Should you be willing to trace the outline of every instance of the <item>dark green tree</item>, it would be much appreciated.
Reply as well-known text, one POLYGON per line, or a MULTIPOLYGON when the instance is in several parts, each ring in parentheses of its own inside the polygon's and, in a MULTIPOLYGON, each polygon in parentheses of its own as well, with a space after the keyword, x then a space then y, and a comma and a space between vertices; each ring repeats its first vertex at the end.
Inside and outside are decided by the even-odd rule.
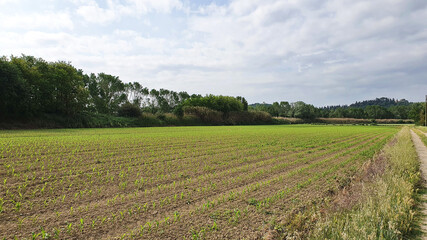
POLYGON ((30 97, 29 93, 30 89, 22 75, 18 67, 11 63, 4 57, 0 59, 0 118, 7 118, 22 117, 31 115, 30 102, 30 97))

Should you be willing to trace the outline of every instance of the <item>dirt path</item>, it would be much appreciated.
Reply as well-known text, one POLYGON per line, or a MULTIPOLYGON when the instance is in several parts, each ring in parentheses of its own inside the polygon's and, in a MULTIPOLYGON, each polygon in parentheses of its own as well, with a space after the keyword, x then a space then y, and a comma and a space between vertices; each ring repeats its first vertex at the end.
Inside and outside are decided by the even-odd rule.
MULTIPOLYGON (((421 140, 419 136, 411 130, 412 139, 414 143, 418 156, 420 160, 420 168, 423 180, 424 180, 423 183, 426 188, 427 186, 427 148, 421 140)), ((423 218, 422 222, 420 223, 422 232, 424 233, 422 239, 427 239, 427 194, 423 194, 421 197, 422 202, 422 206, 421 206, 423 218)))

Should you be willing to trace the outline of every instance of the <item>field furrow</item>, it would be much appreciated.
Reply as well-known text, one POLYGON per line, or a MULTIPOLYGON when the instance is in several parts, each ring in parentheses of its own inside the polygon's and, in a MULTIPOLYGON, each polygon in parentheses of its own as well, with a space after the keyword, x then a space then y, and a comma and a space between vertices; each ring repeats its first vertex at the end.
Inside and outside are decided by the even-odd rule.
POLYGON ((7 131, 0 134, 0 238, 41 238, 46 235, 63 239, 148 238, 168 239, 201 237, 214 238, 252 238, 261 236, 269 222, 292 213, 296 209, 308 206, 335 191, 398 131, 397 127, 351 126, 296 126, 191 127, 122 129, 7 131))

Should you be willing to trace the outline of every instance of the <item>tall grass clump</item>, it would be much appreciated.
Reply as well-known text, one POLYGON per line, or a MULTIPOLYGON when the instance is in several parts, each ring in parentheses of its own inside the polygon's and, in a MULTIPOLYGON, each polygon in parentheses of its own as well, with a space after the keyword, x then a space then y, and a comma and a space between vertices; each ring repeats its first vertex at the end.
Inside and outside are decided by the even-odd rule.
POLYGON ((311 235, 311 239, 401 239, 407 234, 411 232, 415 214, 414 210, 417 184, 420 182, 419 164, 416 152, 411 139, 409 128, 405 127, 396 135, 395 143, 386 146, 383 153, 386 159, 387 167, 383 174, 375 177, 373 181, 368 183, 364 184, 362 196, 361 200, 350 210, 338 211, 327 215, 325 221, 318 221, 316 226, 311 235))

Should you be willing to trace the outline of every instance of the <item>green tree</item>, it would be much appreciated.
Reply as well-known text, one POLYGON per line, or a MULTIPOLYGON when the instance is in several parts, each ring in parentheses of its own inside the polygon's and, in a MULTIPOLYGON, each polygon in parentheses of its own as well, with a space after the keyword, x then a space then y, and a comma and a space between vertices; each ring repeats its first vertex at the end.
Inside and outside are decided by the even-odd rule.
POLYGON ((125 90, 127 97, 128 102, 140 108, 144 107, 144 99, 149 95, 149 91, 148 88, 142 86, 140 83, 136 82, 132 83, 131 82, 127 84, 125 84, 125 90))
POLYGON ((9 62, 7 58, 4 57, 0 59, 0 118, 10 118, 26 116, 30 115, 30 107, 29 88, 19 69, 13 64, 9 62))
POLYGON ((401 105, 397 105, 399 106, 393 106, 389 108, 390 112, 392 113, 394 118, 401 119, 408 119, 409 109, 411 109, 407 106, 401 105))
POLYGON ((415 123, 420 124, 424 124, 425 103, 415 103, 411 105, 408 115, 409 118, 414 120, 415 123))
POLYGON ((232 111, 243 111, 244 107, 241 101, 240 102, 237 98, 226 96, 216 96, 211 94, 204 97, 200 97, 190 98, 182 102, 183 107, 184 106, 194 106, 205 107, 214 110, 222 112, 226 114, 232 111))
POLYGON ((316 111, 314 106, 309 104, 307 104, 301 101, 297 101, 299 102, 296 102, 291 105, 293 109, 293 117, 305 119, 314 119, 316 116, 316 111))
POLYGON ((125 85, 118 77, 103 73, 99 73, 98 75, 92 74, 90 75, 89 89, 91 100, 95 110, 100 113, 110 114, 117 113, 120 105, 126 102, 127 97, 125 93, 125 85))
POLYGON ((39 115, 42 113, 50 112, 54 101, 53 98, 53 94, 55 86, 49 82, 49 78, 46 77, 48 73, 49 69, 48 63, 42 59, 29 56, 22 55, 21 57, 16 57, 12 56, 10 62, 18 68, 21 73, 22 78, 26 81, 28 88, 27 88, 30 101, 29 103, 29 108, 32 115, 39 115))
POLYGON ((391 112, 386 109, 385 107, 374 105, 370 106, 368 106, 365 108, 365 112, 366 112, 368 118, 373 119, 383 119, 392 118, 392 116, 391 112))
POLYGON ((330 112, 330 117, 333 118, 345 118, 349 117, 349 113, 347 109, 345 108, 340 107, 330 112))
POLYGON ((238 96, 235 98, 240 101, 243 105, 243 111, 248 111, 248 103, 247 101, 244 97, 238 96))
POLYGON ((74 68, 70 63, 62 62, 57 62, 53 63, 49 63, 48 66, 49 68, 45 77, 49 79, 49 83, 53 86, 52 99, 52 104, 49 111, 64 115, 73 115, 82 111, 85 107, 88 102, 89 93, 85 86, 83 79, 83 72, 74 68))

